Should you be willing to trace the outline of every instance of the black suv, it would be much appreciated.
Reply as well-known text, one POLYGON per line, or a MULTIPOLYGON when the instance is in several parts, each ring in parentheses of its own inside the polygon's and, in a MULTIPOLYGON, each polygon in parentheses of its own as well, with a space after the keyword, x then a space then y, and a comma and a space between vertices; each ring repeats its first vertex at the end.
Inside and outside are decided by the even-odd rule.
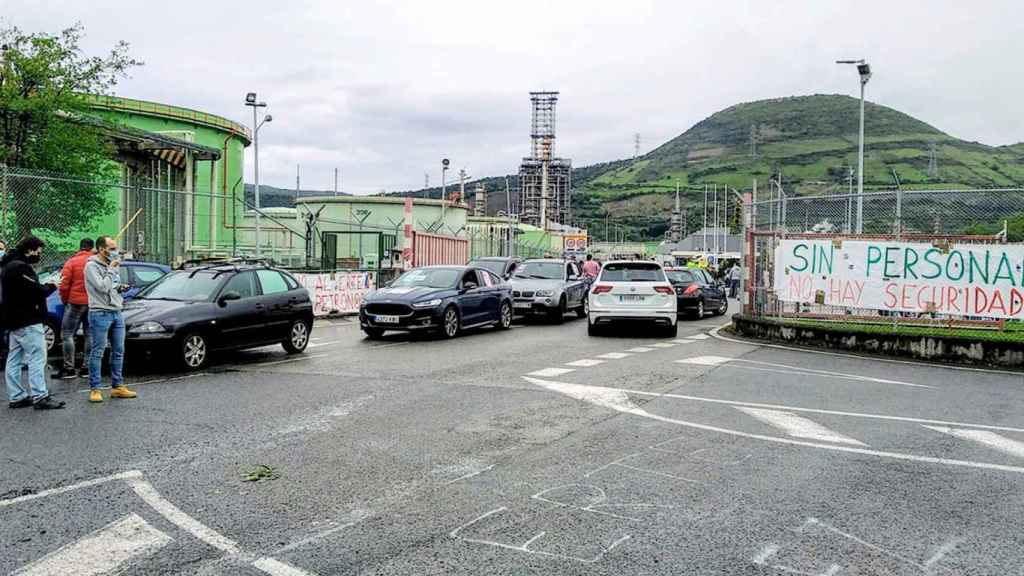
POLYGON ((302 353, 308 345, 313 323, 313 308, 309 294, 292 275, 261 262, 243 261, 227 261, 171 272, 149 286, 124 307, 128 358, 155 353, 155 358, 170 357, 187 370, 198 370, 208 363, 211 351, 250 348, 280 343, 289 354, 302 353))

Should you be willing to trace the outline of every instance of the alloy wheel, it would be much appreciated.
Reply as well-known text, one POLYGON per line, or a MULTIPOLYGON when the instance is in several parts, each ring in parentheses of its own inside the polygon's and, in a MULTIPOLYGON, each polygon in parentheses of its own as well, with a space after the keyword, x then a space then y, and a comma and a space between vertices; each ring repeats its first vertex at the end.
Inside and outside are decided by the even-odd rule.
POLYGON ((205 361, 207 353, 206 342, 200 335, 192 335, 187 337, 184 343, 184 358, 185 362, 189 367, 194 368, 201 366, 205 361))
POLYGON ((454 308, 450 308, 445 312, 444 325, 445 334, 450 338, 453 337, 457 334, 459 325, 458 316, 454 308))
POLYGON ((293 324, 291 331, 291 342, 294 348, 300 350, 304 349, 308 341, 309 335, 307 325, 303 322, 300 321, 293 324))
POLYGON ((502 328, 507 328, 511 326, 512 320, 512 312, 511 307, 506 303, 501 305, 501 318, 500 320, 502 328))

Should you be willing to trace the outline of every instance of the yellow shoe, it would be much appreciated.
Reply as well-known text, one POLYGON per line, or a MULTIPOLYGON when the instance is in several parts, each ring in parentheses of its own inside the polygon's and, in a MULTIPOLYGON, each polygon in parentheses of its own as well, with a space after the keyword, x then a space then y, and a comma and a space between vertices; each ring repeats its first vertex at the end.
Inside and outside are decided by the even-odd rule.
POLYGON ((126 386, 121 386, 112 388, 110 396, 112 398, 131 399, 137 397, 137 393, 128 389, 126 386))
POLYGON ((99 403, 103 402, 103 398, 101 393, 99 389, 94 389, 90 391, 89 402, 94 403, 99 403))

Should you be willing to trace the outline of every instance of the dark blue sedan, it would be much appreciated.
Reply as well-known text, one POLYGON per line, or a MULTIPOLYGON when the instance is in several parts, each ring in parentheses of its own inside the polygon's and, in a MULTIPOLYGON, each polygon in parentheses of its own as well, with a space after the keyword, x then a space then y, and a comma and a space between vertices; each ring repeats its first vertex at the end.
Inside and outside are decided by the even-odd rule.
MULTIPOLYGON (((130 287, 124 294, 125 300, 130 300, 144 288, 148 286, 171 271, 170 267, 157 263, 127 260, 122 263, 120 273, 121 283, 130 287)), ((44 330, 48 354, 51 357, 61 349, 61 327, 64 311, 64 305, 61 301, 58 292, 54 292, 47 300, 48 315, 44 330)), ((55 271, 45 275, 41 275, 40 281, 59 280, 60 268, 55 271)))
POLYGON ((360 321, 362 329, 370 339, 380 338, 386 331, 435 331, 447 338, 453 338, 463 330, 480 326, 493 325, 500 329, 508 329, 512 323, 513 309, 510 287, 499 277, 485 269, 468 266, 434 266, 414 269, 403 274, 389 285, 368 295, 360 308, 360 321))

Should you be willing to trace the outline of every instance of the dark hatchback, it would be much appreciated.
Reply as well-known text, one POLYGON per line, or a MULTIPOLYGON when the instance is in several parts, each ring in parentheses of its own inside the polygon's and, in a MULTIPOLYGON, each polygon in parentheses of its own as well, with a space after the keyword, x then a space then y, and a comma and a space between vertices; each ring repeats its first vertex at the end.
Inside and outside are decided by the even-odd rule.
POLYGON ((513 313, 510 287, 501 278, 485 269, 468 266, 433 266, 414 269, 403 274, 388 286, 373 292, 366 297, 360 308, 360 321, 362 329, 370 339, 380 338, 386 331, 426 331, 437 332, 448 338, 456 337, 461 330, 493 324, 500 329, 507 329, 511 325, 513 313))
POLYGON ((308 345, 313 323, 313 308, 309 293, 287 272, 261 264, 228 262, 171 272, 142 291, 124 309, 128 358, 149 355, 157 359, 169 357, 188 370, 201 370, 209 361, 211 353, 218 350, 251 348, 280 343, 289 354, 302 353, 308 345))
POLYGON ((724 315, 728 309, 728 302, 726 289, 720 282, 716 282, 707 271, 697 268, 666 268, 665 272, 677 295, 677 314, 682 317, 685 313, 698 319, 702 318, 709 312, 715 315, 724 315))

